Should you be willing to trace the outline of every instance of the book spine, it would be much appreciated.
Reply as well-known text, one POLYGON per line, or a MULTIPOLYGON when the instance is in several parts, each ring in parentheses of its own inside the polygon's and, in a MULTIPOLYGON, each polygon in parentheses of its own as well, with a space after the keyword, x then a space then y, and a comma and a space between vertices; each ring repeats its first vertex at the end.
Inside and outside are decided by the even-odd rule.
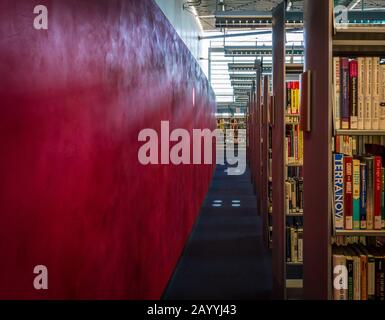
POLYGON ((358 120, 358 129, 363 131, 364 127, 364 84, 363 84, 365 72, 365 59, 363 58, 358 58, 358 68, 357 95, 358 120))
POLYGON ((353 272, 354 268, 353 263, 353 259, 351 258, 347 258, 346 261, 346 265, 348 272, 348 300, 353 300, 354 298, 354 285, 353 280, 354 276, 353 272))
POLYGON ((353 267, 354 281, 353 279, 354 295, 354 300, 360 300, 361 298, 361 266, 360 259, 358 256, 354 256, 353 259, 354 266, 353 267))
POLYGON ((371 130, 372 128, 372 98, 371 94, 372 70, 372 58, 365 58, 365 65, 364 86, 364 111, 365 109, 364 118, 364 129, 367 130, 371 130))
POLYGON ((290 84, 291 100, 291 114, 295 114, 296 110, 295 112, 296 106, 296 99, 295 92, 294 81, 291 81, 290 84))
POLYGON ((341 104, 341 125, 342 129, 349 129, 350 127, 350 122, 349 99, 349 59, 347 58, 341 58, 340 60, 341 76, 341 86, 340 90, 341 90, 340 96, 341 104))
POLYGON ((372 81, 371 86, 372 86, 371 90, 372 90, 371 94, 374 96, 379 96, 380 94, 380 84, 379 82, 381 78, 381 73, 379 57, 373 57, 372 60, 372 81))
POLYGON ((349 93, 349 99, 350 119, 350 129, 358 129, 358 64, 357 60, 351 60, 349 63, 350 84, 349 93))
POLYGON ((341 108, 340 103, 340 74, 341 73, 340 68, 340 60, 338 57, 334 57, 333 60, 333 64, 334 64, 333 68, 334 72, 334 85, 335 111, 335 129, 338 130, 341 128, 341 121, 340 112, 341 108))
POLYGON ((290 212, 290 198, 291 186, 290 182, 286 181, 285 184, 285 194, 286 210, 286 214, 290 212))
POLYGON ((353 180, 352 175, 353 177, 353 168, 352 157, 350 156, 345 156, 344 159, 344 207, 345 225, 345 229, 348 230, 352 230, 353 228, 353 207, 352 209, 353 203, 353 188, 352 184, 353 180))
POLYGON ((346 257, 342 255, 338 255, 334 254, 333 257, 333 294, 334 300, 347 300, 348 298, 348 274, 346 266, 346 257))
POLYGON ((383 257, 379 256, 376 256, 375 259, 375 299, 378 300, 383 301, 385 300, 384 285, 384 281, 385 274, 383 257))
POLYGON ((356 159, 353 159, 353 229, 360 229, 360 160, 356 159))
POLYGON ((384 229, 385 229, 385 168, 383 168, 381 169, 382 173, 382 189, 381 202, 381 228, 384 229))
POLYGON ((366 172, 366 164, 361 162, 360 167, 360 174, 361 178, 360 185, 360 229, 365 229, 367 228, 366 221, 366 172))
POLYGON ((368 231, 373 229, 374 207, 374 193, 373 176, 374 178, 373 158, 368 158, 367 161, 367 173, 366 177, 367 191, 367 199, 366 220, 367 227, 368 231))
POLYGON ((377 57, 373 57, 372 59, 372 63, 371 84, 370 82, 371 87, 372 105, 372 129, 374 130, 378 130, 379 128, 380 112, 380 108, 379 103, 380 105, 379 92, 379 86, 378 82, 379 78, 379 58, 377 57))
POLYGON ((365 57, 365 65, 364 84, 364 94, 367 96, 371 96, 372 92, 371 88, 372 82, 372 69, 373 71, 372 64, 372 59, 371 57, 367 57, 366 59, 365 57))
POLYGON ((382 182, 382 161, 381 157, 375 155, 374 160, 374 229, 379 230, 383 229, 382 228, 382 224, 381 220, 382 216, 381 208, 382 182))
POLYGON ((300 82, 298 81, 296 82, 296 86, 297 102, 297 114, 300 114, 300 99, 301 101, 300 96, 300 82))
POLYGON ((286 108, 286 112, 289 114, 291 114, 291 97, 290 86, 290 82, 286 82, 286 98, 287 96, 286 101, 287 99, 286 108))
POLYGON ((343 155, 336 153, 334 156, 334 211, 335 227, 338 231, 344 228, 344 170, 343 155))
POLYGON ((361 300, 368 300, 367 281, 367 256, 363 255, 362 254, 360 258, 361 264, 361 300))
POLYGON ((303 262, 303 228, 299 228, 298 231, 298 262, 303 262))
POLYGON ((385 130, 385 65, 380 65, 379 68, 379 107, 380 121, 379 125, 381 130, 385 130))
POLYGON ((293 226, 290 231, 291 231, 291 261, 293 262, 297 262, 298 252, 296 232, 296 230, 293 226))
POLYGON ((291 229, 290 227, 286 227, 286 260, 287 262, 291 262, 291 229))
POLYGON ((372 130, 379 130, 380 128, 380 99, 379 95, 373 95, 371 99, 372 117, 372 130))
POLYGON ((368 264, 367 268, 368 272, 367 274, 368 284, 367 288, 368 296, 368 300, 374 300, 375 298, 375 285, 376 281, 375 276, 375 259, 372 255, 368 256, 368 264))

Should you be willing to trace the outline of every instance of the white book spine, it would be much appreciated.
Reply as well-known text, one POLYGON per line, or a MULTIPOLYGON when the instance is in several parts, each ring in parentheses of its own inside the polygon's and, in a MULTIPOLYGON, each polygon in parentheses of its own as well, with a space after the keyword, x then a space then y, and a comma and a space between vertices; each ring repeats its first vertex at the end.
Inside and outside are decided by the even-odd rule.
POLYGON ((380 121, 379 125, 381 130, 385 130, 385 65, 380 65, 379 68, 379 91, 380 107, 379 105, 380 111, 379 110, 380 117, 380 121))
POLYGON ((364 95, 366 96, 370 96, 372 93, 371 87, 372 77, 372 58, 365 58, 365 69, 364 74, 365 72, 364 79, 364 95))
POLYGON ((338 131, 341 127, 340 112, 340 65, 340 60, 338 57, 334 57, 333 60, 334 79, 333 80, 334 84, 334 88, 335 106, 335 127, 338 131))
POLYGON ((372 128, 372 108, 371 93, 372 71, 372 59, 371 57, 367 57, 366 59, 365 57, 364 88, 364 103, 365 107, 364 108, 364 129, 367 130, 371 130, 372 128))
POLYGON ((371 94, 374 95, 380 95, 379 85, 380 73, 379 57, 373 57, 372 60, 372 80, 371 84, 372 90, 371 94))
POLYGON ((366 95, 364 99, 364 129, 367 130, 371 130, 372 128, 372 100, 370 95, 366 95))
POLYGON ((358 63, 358 80, 357 78, 358 88, 357 111, 358 121, 357 126, 359 130, 363 130, 364 128, 364 107, 365 109, 364 100, 364 90, 365 68, 365 59, 361 57, 357 59, 358 63))
POLYGON ((379 93, 380 95, 378 80, 379 82, 379 58, 377 57, 373 57, 372 60, 372 71, 371 75, 370 88, 371 92, 370 93, 372 97, 372 129, 375 130, 379 130, 380 114, 379 106, 380 102, 379 93))
POLYGON ((372 125, 371 129, 374 130, 378 130, 380 129, 379 125, 380 119, 380 99, 378 95, 373 95, 371 100, 372 114, 372 125))
POLYGON ((357 126, 358 130, 363 130, 364 128, 364 110, 365 108, 364 97, 363 95, 359 95, 358 98, 358 117, 357 126))

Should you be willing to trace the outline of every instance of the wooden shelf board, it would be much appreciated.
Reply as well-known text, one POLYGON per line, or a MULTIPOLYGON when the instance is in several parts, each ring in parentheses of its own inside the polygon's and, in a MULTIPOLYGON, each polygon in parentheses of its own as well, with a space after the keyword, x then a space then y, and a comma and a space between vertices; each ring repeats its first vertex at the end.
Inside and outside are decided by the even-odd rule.
POLYGON ((289 167, 302 167, 303 165, 303 163, 287 163, 286 166, 289 167))
POLYGON ((336 230, 335 233, 336 236, 385 236, 385 230, 336 230))
POLYGON ((300 116, 300 114, 290 114, 286 113, 285 116, 286 117, 295 117, 299 118, 300 116))
POLYGON ((373 26, 351 26, 345 27, 347 26, 340 26, 342 27, 337 26, 336 30, 337 34, 340 33, 381 33, 385 32, 385 26, 375 26, 371 25, 373 26))
POLYGON ((303 212, 300 212, 296 213, 287 213, 286 216, 290 217, 303 216, 303 212))
POLYGON ((341 130, 336 130, 336 135, 348 135, 359 136, 363 135, 368 136, 378 136, 385 135, 385 130, 349 130, 339 129, 341 130))
POLYGON ((286 282, 286 287, 289 288, 302 288, 303 286, 303 280, 301 279, 287 279, 286 282))
POLYGON ((287 265, 294 266, 302 266, 303 264, 303 262, 286 262, 287 265))

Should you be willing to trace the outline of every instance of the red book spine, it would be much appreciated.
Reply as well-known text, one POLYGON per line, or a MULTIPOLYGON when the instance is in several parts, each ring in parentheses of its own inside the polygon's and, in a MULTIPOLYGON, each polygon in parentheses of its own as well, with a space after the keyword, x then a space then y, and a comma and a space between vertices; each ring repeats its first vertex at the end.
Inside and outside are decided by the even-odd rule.
POLYGON ((338 153, 342 153, 341 150, 340 141, 340 137, 342 136, 336 136, 335 139, 335 152, 338 153))
POLYGON ((382 160, 380 156, 375 156, 374 159, 374 213, 374 229, 379 230, 383 229, 382 228, 381 217, 381 210, 382 182, 382 160))
POLYGON ((348 156, 344 156, 344 174, 345 172, 344 179, 344 209, 345 225, 345 229, 348 230, 352 230, 353 228, 353 207, 352 178, 353 161, 352 157, 348 156))

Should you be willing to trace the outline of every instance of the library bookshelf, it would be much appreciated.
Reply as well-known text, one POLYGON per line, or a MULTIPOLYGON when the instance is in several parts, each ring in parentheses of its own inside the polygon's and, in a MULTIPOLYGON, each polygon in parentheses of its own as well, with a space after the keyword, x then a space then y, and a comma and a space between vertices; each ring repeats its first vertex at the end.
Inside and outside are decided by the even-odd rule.
MULTIPOLYGON (((273 92, 274 100, 272 128, 272 154, 273 158, 272 173, 273 203, 272 207, 273 217, 273 293, 275 299, 289 299, 293 297, 292 289, 302 289, 303 261, 302 251, 303 243, 303 221, 304 217, 303 200, 303 188, 302 169, 304 161, 303 150, 303 134, 300 128, 300 87, 299 80, 304 68, 303 63, 288 63, 284 48, 286 40, 285 18, 286 8, 284 2, 277 7, 273 13, 273 92)), ((294 296, 301 297, 301 293, 295 292, 294 296)))
MULTIPOLYGON (((356 159, 363 169, 367 164, 365 158, 376 157, 375 154, 368 156, 368 141, 383 141, 385 130, 379 130, 374 124, 371 128, 359 129, 354 125, 356 116, 360 117, 360 101, 346 93, 351 92, 355 95, 355 89, 345 89, 352 79, 357 77, 353 62, 361 58, 369 58, 385 56, 385 33, 383 27, 375 26, 349 25, 341 27, 335 25, 333 10, 334 4, 333 0, 318 1, 304 0, 305 71, 311 72, 311 85, 308 93, 311 102, 306 107, 306 112, 310 117, 310 127, 304 132, 304 152, 306 159, 303 165, 304 193, 304 251, 303 280, 304 298, 309 299, 349 299, 360 300, 385 298, 382 294, 377 294, 377 280, 371 285, 372 276, 385 273, 383 269, 377 270, 378 261, 382 262, 384 249, 381 239, 385 234, 383 227, 378 230, 368 227, 365 223, 371 221, 372 209, 366 206, 366 192, 363 198, 358 190, 361 211, 361 203, 365 203, 364 209, 365 216, 359 218, 358 227, 351 227, 351 201, 355 186, 361 185, 361 180, 352 181, 351 167, 349 158, 356 159), (350 155, 345 151, 337 150, 336 141, 340 141, 341 136, 346 137, 347 141, 365 141, 364 146, 365 154, 357 153, 350 155), (339 182, 343 183, 343 210, 338 209, 337 186, 339 182), (335 155, 342 154, 343 163, 341 167, 343 178, 336 174, 336 162, 339 158, 335 155), (350 277, 350 269, 352 278, 348 288, 340 289, 336 283, 342 283, 350 277), (369 275, 369 263, 374 263, 375 273, 369 275), (336 61, 340 61, 339 67, 346 70, 342 72, 336 71, 336 61), (349 120, 348 128, 341 128, 343 120, 349 120), (353 267, 353 261, 358 261, 358 266, 353 267), (373 253, 375 262, 369 262, 373 253), (362 266, 368 269, 360 269, 360 260, 362 266), (336 84, 341 84, 338 92, 336 84), (346 110, 350 110, 350 114, 346 115, 346 110), (343 76, 343 83, 338 75, 343 76), (345 99, 349 99, 349 107, 345 99), (333 281, 340 276, 339 281, 333 281), (345 275, 344 270, 349 270, 345 275)), ((380 184, 372 184, 365 180, 360 191, 374 187, 379 192, 380 184)), ((377 116, 372 117, 372 109, 368 109, 367 119, 376 119, 377 116)), ((372 173, 363 172, 362 177, 373 177, 372 173)), ((372 71, 371 62, 367 62, 366 67, 372 71)), ((358 178, 361 171, 354 171, 358 178)), ((368 198, 375 199, 368 191, 368 198)))

